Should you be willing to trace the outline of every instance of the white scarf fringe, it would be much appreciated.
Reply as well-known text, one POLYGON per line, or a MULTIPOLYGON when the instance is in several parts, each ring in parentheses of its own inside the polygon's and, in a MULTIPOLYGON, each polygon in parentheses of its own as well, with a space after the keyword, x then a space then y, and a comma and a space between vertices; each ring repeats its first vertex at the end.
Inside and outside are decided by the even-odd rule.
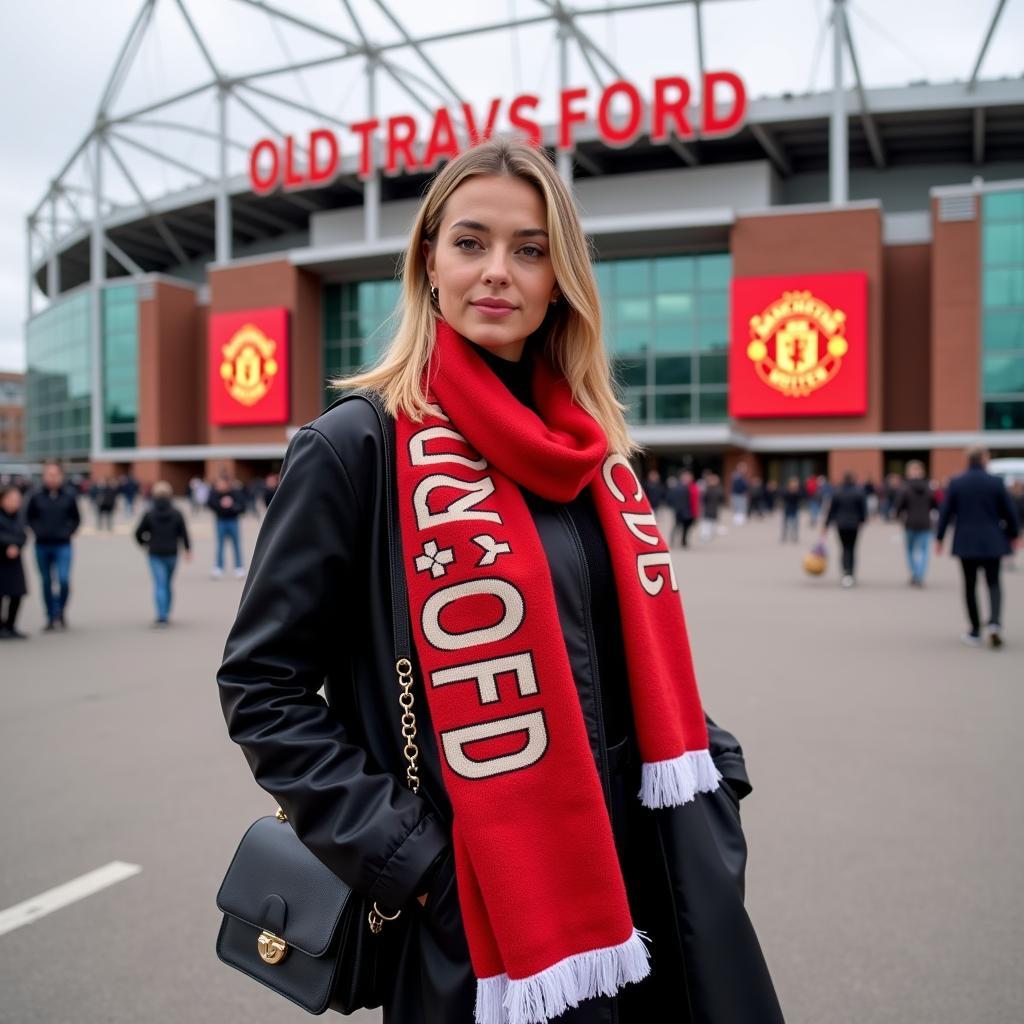
POLYGON ((638 794, 643 805, 649 808, 657 808, 683 805, 693 799, 698 792, 711 792, 717 789, 722 776, 708 750, 688 751, 676 758, 642 764, 641 790, 638 794))
POLYGON ((644 943, 651 941, 646 934, 634 928, 631 936, 624 943, 572 955, 529 977, 510 980, 505 973, 478 980, 474 1013, 477 1024, 539 1024, 559 1015, 582 1000, 600 995, 612 995, 627 983, 641 980, 650 973, 649 952, 644 943))

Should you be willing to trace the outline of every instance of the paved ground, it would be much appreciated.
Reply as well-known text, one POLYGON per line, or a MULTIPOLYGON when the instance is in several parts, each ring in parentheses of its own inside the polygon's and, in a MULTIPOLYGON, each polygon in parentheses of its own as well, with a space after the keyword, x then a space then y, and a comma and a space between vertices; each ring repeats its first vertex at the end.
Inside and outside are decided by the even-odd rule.
MULTIPOLYGON (((750 846, 748 900, 790 1024, 1002 1024, 1020 1020, 1024 998, 1024 887, 1020 883, 1024 820, 1019 784, 1024 766, 1024 568, 1006 579, 1007 647, 1000 652, 964 648, 955 563, 943 558, 920 593, 907 588, 897 528, 873 523, 864 538, 859 586, 841 591, 835 575, 812 581, 799 570, 804 545, 780 547, 774 523, 749 525, 676 557, 705 704, 744 744, 755 791, 742 807, 750 846)), ((210 531, 204 516, 197 524, 197 561, 179 569, 176 626, 153 633, 146 566, 123 525, 113 535, 86 535, 77 546, 69 632, 42 636, 37 581, 21 622, 33 639, 0 647, 0 769, 6 782, 0 830, 0 923, 4 910, 116 860, 140 866, 142 872, 0 936, 0 1022, 63 1024, 306 1020, 307 1015, 222 965, 215 957, 216 889, 244 826, 273 807, 226 734, 213 679, 241 584, 209 579, 210 531)), ((244 529, 248 549, 256 531, 251 518, 244 529)))

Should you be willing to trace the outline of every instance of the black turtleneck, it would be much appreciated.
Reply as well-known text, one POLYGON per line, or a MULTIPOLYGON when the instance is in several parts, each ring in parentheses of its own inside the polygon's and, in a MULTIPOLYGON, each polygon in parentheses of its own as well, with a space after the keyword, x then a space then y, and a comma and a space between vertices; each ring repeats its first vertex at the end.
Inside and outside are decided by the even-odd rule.
MULTIPOLYGON (((632 714, 619 608, 608 546, 589 490, 587 486, 576 498, 562 506, 568 514, 579 536, 590 581, 591 598, 589 611, 597 657, 599 682, 603 706, 604 737, 606 745, 611 746, 633 731, 632 714)), ((537 412, 531 389, 533 350, 532 341, 527 341, 520 359, 516 361, 505 359, 474 343, 478 352, 512 394, 526 406, 537 412)), ((557 505, 523 488, 522 493, 529 506, 540 507, 557 505)))

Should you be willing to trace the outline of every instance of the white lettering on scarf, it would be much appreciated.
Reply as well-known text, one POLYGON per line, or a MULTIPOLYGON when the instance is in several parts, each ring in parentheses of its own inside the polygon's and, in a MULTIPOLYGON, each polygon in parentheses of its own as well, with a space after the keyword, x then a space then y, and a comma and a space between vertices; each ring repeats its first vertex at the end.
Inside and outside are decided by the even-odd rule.
POLYGON ((447 762, 455 773, 470 780, 476 780, 523 769, 535 763, 544 755, 548 745, 548 735, 542 710, 536 710, 527 713, 441 732, 442 744, 447 762), (482 760, 474 760, 467 755, 464 748, 467 743, 525 731, 528 739, 522 749, 516 752, 482 760))
POLYGON ((500 701, 496 677, 504 673, 514 673, 518 691, 521 696, 537 694, 538 687, 531 654, 526 651, 519 653, 437 670, 431 674, 431 685, 436 687, 456 682, 476 682, 481 705, 500 701))
POLYGON ((513 634, 522 623, 524 615, 524 600, 521 593, 508 581, 491 577, 452 584, 431 594, 424 603, 421 618, 421 623, 424 634, 433 647, 440 650, 460 650, 480 644, 492 644, 513 634), (441 612, 452 603, 466 597, 474 597, 483 594, 492 595, 502 602, 502 618, 491 626, 456 633, 449 632, 442 627, 439 620, 441 612))
MULTIPOLYGON (((612 454, 603 462, 602 473, 604 482, 619 503, 625 504, 629 501, 640 502, 643 498, 643 491, 640 483, 628 461, 620 454, 612 454), (631 496, 623 492, 613 477, 613 470, 618 466, 623 467, 629 475, 635 488, 631 496)), ((666 550, 657 552, 636 553, 636 565, 638 578, 645 592, 652 597, 660 593, 664 585, 664 576, 656 572, 653 576, 648 573, 649 567, 667 567, 671 590, 679 591, 670 553, 666 550)), ((654 514, 621 511, 620 515, 629 531, 640 540, 652 546, 665 543, 658 531, 654 514), (653 527, 653 535, 643 530, 643 526, 653 527)))
POLYGON ((421 429, 411 438, 409 444, 411 461, 413 465, 419 466, 444 462, 450 462, 479 470, 487 469, 488 462, 482 457, 474 460, 464 455, 448 451, 426 452, 426 442, 440 438, 448 438, 468 445, 464 437, 452 428, 440 426, 421 429))
POLYGON ((495 489, 492 480, 488 475, 477 481, 465 481, 446 474, 432 474, 419 482, 414 490, 413 499, 418 529, 425 530, 441 524, 455 521, 482 520, 503 523, 500 514, 494 511, 475 509, 478 504, 493 493, 495 489), (429 506, 430 495, 437 487, 446 487, 461 490, 465 493, 440 511, 432 512, 429 506))

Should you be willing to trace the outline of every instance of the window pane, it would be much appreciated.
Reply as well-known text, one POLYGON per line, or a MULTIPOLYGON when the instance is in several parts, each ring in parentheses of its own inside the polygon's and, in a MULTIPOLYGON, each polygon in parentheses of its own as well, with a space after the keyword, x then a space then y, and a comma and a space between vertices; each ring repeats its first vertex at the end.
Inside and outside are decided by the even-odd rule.
POLYGON ((731 275, 731 256, 727 253, 700 256, 697 260, 697 284, 702 289, 728 289, 731 275))
POLYGON ((619 325, 634 323, 647 323, 651 317, 651 305, 649 295, 632 297, 618 297, 613 304, 613 311, 619 325))
POLYGON ((650 269, 651 261, 646 259, 614 260, 614 285, 617 293, 649 296, 651 290, 650 269))
POLYGON ((985 269, 983 273, 983 301, 985 306, 1024 306, 1024 267, 1019 268, 985 269))
POLYGON ((983 394, 1007 394, 1020 392, 1024 393, 1024 354, 1019 355, 986 355, 983 360, 983 394))
POLYGON ((985 220, 1024 219, 1024 192, 1020 191, 999 193, 991 193, 983 197, 983 213, 985 220))
POLYGON ((693 296, 686 292, 660 292, 654 295, 654 316, 660 322, 678 322, 687 320, 693 313, 693 296))
POLYGON ((651 332, 648 325, 641 326, 628 326, 618 328, 612 338, 612 351, 616 353, 628 353, 645 351, 650 347, 651 339, 651 332))
POLYGON ((690 355, 681 356, 659 356, 655 361, 655 383, 662 386, 667 385, 689 385, 692 380, 692 359, 690 355))
POLYGON ((702 384, 727 384, 727 355, 712 354, 712 355, 701 355, 699 362, 699 379, 702 384))
POLYGON ((1024 429, 1024 400, 1020 401, 1004 401, 986 402, 984 406, 984 430, 1019 430, 1024 429))
POLYGON ((654 259, 654 286, 656 291, 668 291, 687 290, 691 289, 695 281, 695 258, 690 256, 676 256, 674 257, 658 257, 654 259))
POLYGON ((690 393, 670 394, 660 394, 655 395, 655 418, 657 422, 691 421, 692 399, 690 393))
POLYGON ((988 264, 1024 263, 1024 221, 990 224, 985 226, 983 233, 983 259, 988 264))
POLYGON ((988 350, 1024 350, 1024 310, 1019 311, 987 312, 983 318, 983 347, 988 350))
POLYGON ((679 353, 691 351, 694 344, 694 333, 693 324, 689 322, 668 326, 656 326, 654 330, 654 346, 660 352, 670 352, 679 353))
POLYGON ((703 352, 719 350, 726 351, 728 347, 728 329, 725 322, 717 321, 706 321, 698 323, 698 347, 703 352))
POLYGON ((704 422, 719 422, 727 418, 727 394, 723 391, 712 392, 701 390, 698 395, 699 407, 699 421, 704 422))
POLYGON ((706 318, 717 318, 724 321, 728 319, 729 309, 728 292, 724 291, 699 292, 696 312, 699 317, 706 318))

